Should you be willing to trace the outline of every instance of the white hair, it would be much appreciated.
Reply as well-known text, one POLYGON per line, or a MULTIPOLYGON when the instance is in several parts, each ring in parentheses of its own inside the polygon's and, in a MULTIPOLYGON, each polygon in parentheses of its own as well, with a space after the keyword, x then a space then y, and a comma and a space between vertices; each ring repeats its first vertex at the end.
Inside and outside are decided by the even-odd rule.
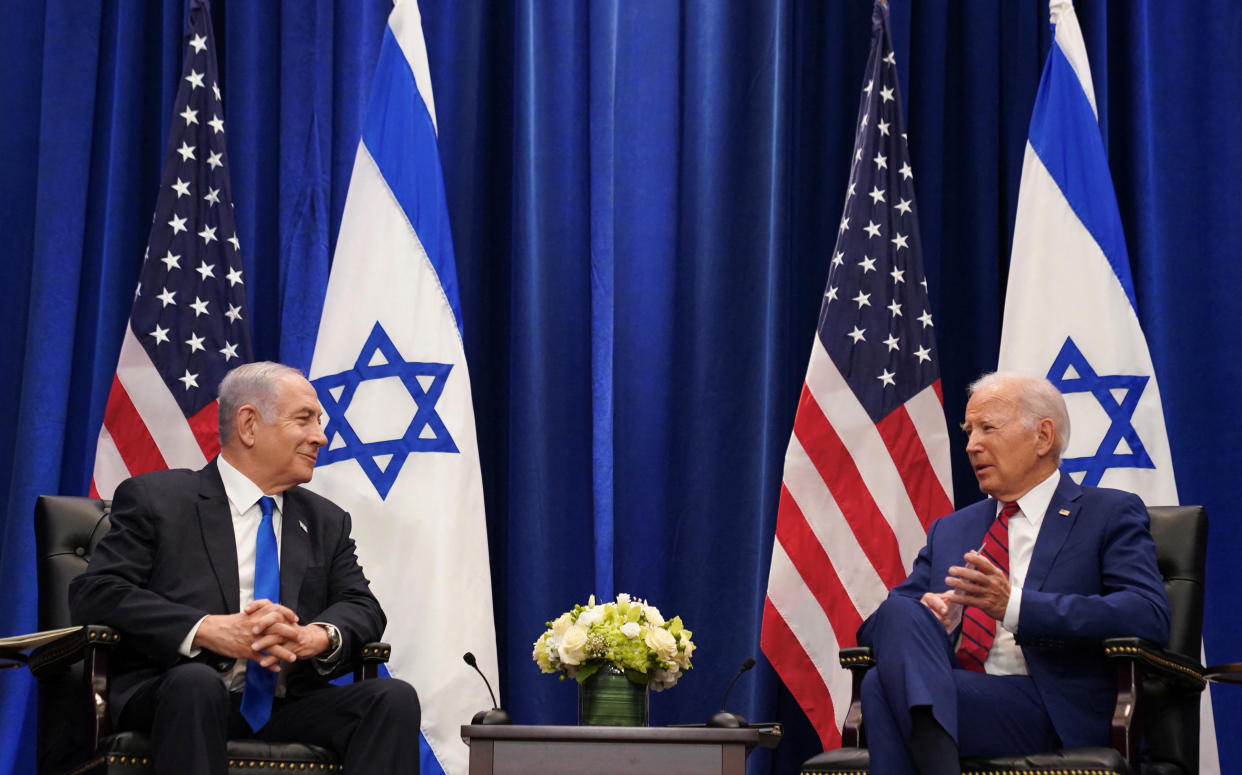
POLYGON ((221 446, 226 445, 233 434, 237 411, 244 405, 254 406, 265 422, 271 422, 276 410, 276 383, 285 376, 292 375, 303 376, 302 371, 286 365, 269 361, 261 361, 241 365, 228 372, 221 382, 219 390, 218 427, 221 446))
POLYGON ((1041 419, 1051 419, 1055 429, 1056 444, 1055 449, 1058 462, 1068 447, 1070 438, 1070 421, 1063 394, 1046 378, 1027 373, 1013 371, 985 373, 968 386, 968 396, 973 397, 978 391, 1003 384, 1014 388, 1013 393, 1018 405, 1020 414, 1028 427, 1034 428, 1041 419))

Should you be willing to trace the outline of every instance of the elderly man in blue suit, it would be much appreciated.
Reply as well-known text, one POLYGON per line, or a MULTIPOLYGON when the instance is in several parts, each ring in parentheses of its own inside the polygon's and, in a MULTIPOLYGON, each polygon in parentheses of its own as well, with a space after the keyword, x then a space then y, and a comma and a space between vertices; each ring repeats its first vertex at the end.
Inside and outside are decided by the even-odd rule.
POLYGON ((872 769, 876 774, 960 772, 959 755, 1015 755, 1068 746, 1106 745, 1115 690, 1100 644, 1108 636, 1138 636, 1162 645, 1168 639, 1169 611, 1144 505, 1133 493, 1078 485, 1057 468, 1070 436, 1068 416, 1062 395, 1045 378, 995 372, 973 383, 962 427, 968 438, 966 450, 982 492, 991 497, 933 522, 911 573, 859 630, 859 643, 873 647, 877 663, 864 680, 861 696, 872 769))

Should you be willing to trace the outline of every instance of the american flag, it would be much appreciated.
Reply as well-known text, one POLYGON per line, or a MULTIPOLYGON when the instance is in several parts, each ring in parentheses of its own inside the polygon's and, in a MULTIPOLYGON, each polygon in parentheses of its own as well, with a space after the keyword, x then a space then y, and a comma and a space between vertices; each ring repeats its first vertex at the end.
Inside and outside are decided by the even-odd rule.
POLYGON ((877 2, 873 15, 872 45, 864 78, 849 184, 809 364, 786 457, 761 636, 762 650, 815 727, 826 749, 840 746, 840 728, 850 701, 850 676, 837 662, 838 650, 856 645, 856 629, 907 573, 932 520, 953 510, 948 443, 933 326, 922 262, 911 168, 901 114, 896 65, 889 38, 886 9, 877 2))
POLYGON ((206 0, 192 0, 185 53, 153 223, 98 442, 91 493, 108 499, 121 480, 140 473, 173 467, 199 468, 218 452, 216 393, 226 371, 252 358, 243 273, 227 169, 223 115, 215 48, 206 0))

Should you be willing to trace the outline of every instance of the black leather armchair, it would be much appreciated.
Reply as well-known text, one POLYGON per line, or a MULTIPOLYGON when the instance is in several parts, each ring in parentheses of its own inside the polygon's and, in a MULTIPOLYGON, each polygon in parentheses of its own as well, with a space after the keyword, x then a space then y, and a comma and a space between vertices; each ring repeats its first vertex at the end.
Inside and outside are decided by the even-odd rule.
MULTIPOLYGON (((962 760, 962 770, 968 773, 1074 773, 1078 775, 1191 775, 1198 773, 1199 701, 1206 682, 1199 660, 1203 611, 1207 523, 1206 512, 1201 506, 1149 507, 1158 563, 1171 609, 1171 637, 1164 650, 1137 638, 1113 638, 1101 644, 1107 657, 1116 666, 1117 696, 1111 727, 1110 748, 1071 748, 1036 755, 962 760)), ((853 698, 843 728, 843 747, 817 755, 803 764, 803 775, 826 773, 862 775, 870 770, 859 693, 863 673, 875 663, 869 648, 844 649, 839 656, 842 666, 853 671, 853 698)))
MULTIPOLYGON (((108 703, 108 657, 125 635, 105 626, 89 625, 35 650, 29 655, 28 666, 38 680, 38 767, 40 773, 100 773, 136 775, 150 773, 150 747, 145 735, 129 732, 111 733, 108 703)), ((62 496, 41 496, 36 503, 35 522, 39 600, 38 617, 40 631, 69 627, 68 588, 72 579, 85 570, 94 547, 109 529, 109 502, 91 498, 62 496)), ((342 770, 338 760, 331 752, 318 746, 296 743, 268 743, 256 740, 235 740, 228 742, 229 772, 239 774, 261 768, 301 772, 342 770)), ((380 664, 389 660, 389 644, 372 643, 363 648, 361 663, 355 668, 355 679, 376 677, 380 664)))

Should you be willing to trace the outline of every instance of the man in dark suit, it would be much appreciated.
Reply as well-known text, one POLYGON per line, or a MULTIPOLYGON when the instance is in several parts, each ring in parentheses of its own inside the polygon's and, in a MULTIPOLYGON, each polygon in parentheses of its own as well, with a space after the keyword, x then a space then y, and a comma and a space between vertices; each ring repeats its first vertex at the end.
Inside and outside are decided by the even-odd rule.
POLYGON ((111 694, 116 727, 151 733, 156 772, 226 774, 225 742, 230 736, 316 743, 339 753, 349 773, 418 772, 419 702, 412 687, 396 679, 361 682, 340 688, 329 684, 366 642, 380 639, 387 621, 356 559, 348 514, 325 499, 296 485, 310 481, 319 448, 327 442, 321 428, 321 409, 313 387, 296 370, 274 363, 253 363, 233 369, 221 383, 219 407, 221 454, 200 471, 170 470, 136 476, 120 484, 114 496, 110 530, 96 548, 86 572, 72 582, 69 598, 74 621, 110 624, 124 634, 115 662, 111 694))
POLYGON ((1139 636, 1162 645, 1168 640, 1169 614, 1144 505, 1137 496, 1119 491, 1078 485, 1057 469, 1070 434, 1063 396, 1046 379, 1016 374, 989 374, 973 384, 962 427, 969 437, 966 449, 980 487, 990 498, 935 521, 908 577, 859 629, 859 643, 874 648, 877 664, 864 679, 862 701, 873 773, 960 773, 959 755, 1015 755, 1068 746, 1106 745, 1115 689, 1102 653, 1101 640, 1115 636, 1139 636))

